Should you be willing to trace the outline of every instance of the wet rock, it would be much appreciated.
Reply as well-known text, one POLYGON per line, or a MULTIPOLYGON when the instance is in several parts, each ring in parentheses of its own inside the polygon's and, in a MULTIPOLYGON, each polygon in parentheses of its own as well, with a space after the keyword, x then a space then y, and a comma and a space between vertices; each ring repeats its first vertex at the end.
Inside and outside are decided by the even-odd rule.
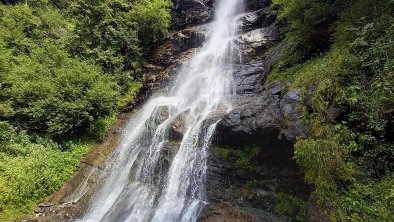
POLYGON ((270 84, 263 84, 265 78, 264 74, 265 70, 263 62, 255 62, 247 65, 237 67, 238 70, 235 73, 235 81, 237 88, 236 106, 233 110, 222 118, 217 127, 217 134, 219 146, 229 144, 236 146, 240 146, 246 142, 258 144, 262 143, 261 137, 267 137, 266 141, 273 137, 275 139, 280 130, 282 117, 280 107, 280 99, 277 91, 278 89, 276 85, 272 85, 272 90, 276 94, 272 94, 270 84))
POLYGON ((179 148, 180 144, 180 142, 173 141, 169 141, 167 142, 166 142, 163 149, 164 151, 164 158, 170 162, 177 152, 179 148))
POLYGON ((288 160, 276 160, 272 163, 265 163, 270 157, 257 161, 263 168, 258 172, 242 169, 236 164, 237 160, 232 158, 224 158, 214 153, 211 153, 208 163, 207 193, 209 204, 203 211, 201 215, 201 221, 216 221, 212 219, 218 219, 218 221, 228 221, 222 218, 233 219, 236 221, 243 221, 247 218, 253 218, 253 221, 289 221, 289 218, 280 218, 274 215, 275 195, 278 192, 286 192, 293 193, 305 197, 310 193, 303 182, 302 175, 295 164, 288 155, 288 160), (226 210, 224 211, 219 207, 219 209, 215 206, 220 206, 224 203, 236 211, 241 210, 246 217, 233 217, 233 213, 226 210), (212 204, 215 208, 211 209, 212 204))
POLYGON ((218 124, 216 132, 217 144, 221 145, 242 146, 246 144, 254 144, 264 146, 275 143, 281 142, 285 143, 294 141, 295 137, 303 135, 302 128, 300 122, 301 117, 297 109, 299 102, 299 90, 286 93, 288 85, 278 80, 270 82, 266 82, 266 76, 272 65, 284 49, 284 46, 279 46, 274 50, 262 61, 251 62, 244 65, 239 65, 235 67, 234 79, 237 89, 236 104, 232 111, 224 116, 218 124))
POLYGON ((241 146, 246 143, 253 144, 265 145, 277 142, 281 140, 285 141, 294 141, 296 137, 304 135, 301 123, 301 116, 298 110, 299 101, 298 96, 299 90, 297 90, 287 93, 281 98, 280 96, 283 92, 285 88, 279 87, 278 82, 274 82, 254 87, 250 85, 245 89, 244 93, 237 96, 237 106, 228 114, 224 116, 218 125, 217 130, 218 143, 221 145, 241 146))
POLYGON ((156 166, 155 173, 155 183, 159 185, 163 182, 162 179, 164 178, 160 175, 165 175, 168 171, 170 167, 172 161, 178 151, 180 144, 178 141, 166 141, 164 145, 163 144, 163 149, 161 153, 159 158, 158 163, 156 166))
MULTIPOLYGON (((181 68, 183 63, 191 58, 197 47, 200 47, 205 38, 206 26, 204 25, 188 28, 171 34, 152 52, 149 65, 145 66, 145 85, 148 91, 149 92, 161 90, 169 90, 165 88, 175 79, 176 74, 181 68)), ((144 96, 146 97, 151 93, 148 93, 144 96)))
MULTIPOLYGON (((251 94, 261 92, 263 89, 263 85, 262 87, 261 83, 265 77, 263 74, 264 68, 265 70, 263 62, 258 61, 256 62, 255 62, 243 65, 239 65, 235 67, 234 76, 235 83, 236 85, 237 95, 245 97, 244 99, 248 99, 250 93, 251 94)), ((241 98, 238 98, 238 103, 240 99, 241 98)))
POLYGON ((270 14, 268 9, 260 9, 255 11, 246 13, 239 16, 237 22, 241 31, 249 31, 269 26, 274 22, 275 18, 275 17, 270 14))
POLYGON ((238 38, 238 42, 242 44, 245 44, 251 47, 260 47, 269 41, 275 41, 279 39, 279 34, 278 29, 275 25, 270 25, 270 26, 253 30, 239 36, 238 38))
POLYGON ((169 132, 170 130, 170 138, 174 140, 182 140, 184 134, 186 130, 186 120, 187 122, 186 116, 188 112, 189 111, 187 111, 180 114, 171 122, 169 132))
POLYGON ((150 134, 154 135, 153 134, 156 130, 159 125, 169 118, 170 112, 170 107, 168 106, 159 106, 161 107, 156 107, 149 119, 146 120, 145 125, 147 128, 150 134))
POLYGON ((161 124, 162 123, 167 119, 169 118, 170 112, 170 110, 174 107, 166 106, 162 106, 155 108, 155 109, 153 113, 151 119, 152 117, 153 122, 157 125, 161 124))
MULTIPOLYGON (((307 198, 310 191, 303 181, 303 175, 293 158, 294 152, 293 145, 296 137, 303 135, 298 109, 300 89, 289 91, 288 84, 278 80, 267 81, 267 74, 287 46, 284 42, 275 48, 263 59, 236 65, 234 79, 237 89, 235 107, 220 120, 216 128, 214 144, 225 149, 232 149, 236 152, 245 152, 245 147, 254 147, 259 150, 258 154, 248 161, 246 169, 239 166, 237 157, 230 154, 224 156, 212 150, 208 161, 207 180, 207 193, 210 203, 225 203, 234 208, 243 210, 256 217, 258 221, 288 221, 288 218, 278 218, 273 214, 275 201, 275 193, 280 192, 289 192, 307 198)), ((218 216, 219 222, 223 215, 228 215, 232 213, 215 209, 208 211, 208 218, 218 216)))

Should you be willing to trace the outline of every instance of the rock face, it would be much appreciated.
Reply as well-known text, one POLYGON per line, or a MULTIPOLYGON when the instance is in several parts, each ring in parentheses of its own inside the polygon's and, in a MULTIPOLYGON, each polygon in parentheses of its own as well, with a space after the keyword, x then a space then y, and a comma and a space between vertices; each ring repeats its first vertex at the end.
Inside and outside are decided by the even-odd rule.
POLYGON ((279 31, 277 27, 273 25, 269 25, 271 26, 255 29, 250 31, 239 36, 236 41, 240 46, 240 53, 243 59, 249 60, 254 58, 260 54, 269 47, 272 42, 279 40, 279 31))
POLYGON ((274 212, 275 194, 281 192, 307 199, 310 191, 303 181, 303 174, 293 159, 294 150, 293 145, 297 136, 304 136, 304 131, 301 124, 301 116, 297 108, 300 101, 300 89, 289 89, 287 84, 278 80, 268 81, 267 76, 272 66, 279 58, 287 45, 283 42, 274 47, 270 47, 280 39, 278 28, 273 24, 274 18, 270 15, 265 3, 254 5, 249 0, 245 3, 252 11, 241 15, 237 21, 241 27, 239 35, 236 39, 243 60, 234 67, 234 77, 237 93, 233 110, 226 114, 218 123, 213 142, 216 149, 212 148, 208 163, 207 176, 207 195, 209 203, 204 209, 199 221, 289 221, 291 218, 277 217, 274 212), (245 150, 251 147, 255 150, 253 156, 245 150))
POLYGON ((266 9, 261 9, 254 11, 248 12, 239 16, 238 23, 240 29, 245 32, 249 31, 263 27, 266 27, 271 25, 275 19, 269 12, 269 9, 265 8, 266 9))
POLYGON ((281 140, 293 141, 296 136, 303 136, 303 130, 300 121, 300 115, 297 110, 299 99, 299 89, 287 92, 287 88, 285 84, 279 81, 264 82, 267 65, 262 62, 254 62, 247 65, 241 66, 241 70, 237 70, 235 74, 235 80, 237 87, 236 106, 230 113, 224 116, 217 126, 217 138, 219 145, 231 145, 240 146, 247 143, 262 145, 281 140))
POLYGON ((172 15, 172 28, 176 30, 187 27, 193 26, 210 21, 213 15, 213 0, 173 0, 174 5, 172 15))
POLYGON ((281 44, 262 61, 252 61, 246 64, 237 66, 235 73, 235 82, 237 86, 237 95, 234 109, 223 117, 217 126, 214 144, 220 147, 230 147, 241 152, 247 147, 254 147, 259 149, 259 153, 251 159, 249 163, 253 169, 246 169, 238 165, 236 157, 228 157, 212 152, 209 159, 207 185, 207 195, 210 202, 217 207, 211 207, 211 203, 206 207, 203 216, 208 221, 213 221, 216 217, 221 222, 227 211, 219 210, 216 204, 227 203, 225 208, 240 209, 246 217, 235 221, 286 221, 286 218, 279 218, 274 215, 275 194, 281 192, 304 197, 308 197, 309 189, 303 182, 303 175, 292 158, 294 141, 296 136, 303 136, 303 131, 300 121, 300 115, 297 110, 299 99, 299 90, 288 90, 286 84, 279 81, 266 82, 266 76, 271 66, 285 46, 281 44))

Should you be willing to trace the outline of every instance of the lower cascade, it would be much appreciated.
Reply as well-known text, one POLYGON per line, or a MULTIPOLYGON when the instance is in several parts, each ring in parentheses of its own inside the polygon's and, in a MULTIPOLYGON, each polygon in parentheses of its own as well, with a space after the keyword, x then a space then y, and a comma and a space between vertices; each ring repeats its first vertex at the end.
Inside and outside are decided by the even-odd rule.
POLYGON ((103 171, 102 180, 83 215, 75 221, 195 221, 206 203, 205 185, 208 149, 217 123, 222 115, 232 110, 232 101, 236 91, 234 86, 232 65, 236 55, 234 40, 237 33, 236 17, 242 7, 242 0, 219 0, 217 6, 215 18, 208 29, 206 42, 182 68, 170 91, 165 95, 158 95, 149 100, 130 120, 123 134, 123 139, 116 151, 107 161, 106 167, 103 171))

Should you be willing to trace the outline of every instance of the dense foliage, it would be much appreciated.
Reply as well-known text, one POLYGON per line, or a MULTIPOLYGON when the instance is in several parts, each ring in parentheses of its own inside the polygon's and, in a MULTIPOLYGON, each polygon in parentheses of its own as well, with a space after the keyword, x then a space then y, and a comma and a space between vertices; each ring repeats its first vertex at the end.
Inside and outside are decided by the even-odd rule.
POLYGON ((387 0, 354 0, 348 1, 302 0, 273 0, 279 7, 278 14, 287 28, 283 30, 289 43, 288 50, 272 72, 271 77, 286 80, 291 80, 293 88, 302 88, 304 103, 299 107, 304 119, 304 124, 308 130, 307 138, 298 138, 295 148, 295 159, 304 170, 306 181, 315 187, 313 197, 317 202, 323 214, 335 221, 394 221, 394 216, 391 212, 394 208, 394 136, 392 115, 394 111, 394 50, 393 46, 394 20, 394 2, 387 0), (317 38, 325 40, 323 45, 318 41, 313 41, 315 33, 325 35, 317 38))
POLYGON ((73 1, 31 0, 23 1, 12 0, 0 2, 0 197, 0 221, 18 217, 23 213, 29 213, 36 204, 59 187, 72 173, 79 161, 89 149, 94 139, 102 138, 119 110, 130 102, 136 92, 142 85, 141 65, 144 61, 144 57, 154 43, 165 36, 170 23, 169 8, 172 3, 168 0, 77 0, 73 1))
POLYGON ((80 160, 91 146, 92 142, 86 141, 81 142, 77 141, 69 141, 61 145, 50 140, 40 137, 32 137, 23 132, 16 132, 14 128, 9 124, 5 122, 0 122, 0 168, 1 172, 0 183, 0 221, 8 221, 12 218, 16 218, 20 217, 22 213, 30 212, 42 198, 56 191, 73 173, 78 165, 80 160), (61 149, 66 149, 66 151, 61 151, 61 149))

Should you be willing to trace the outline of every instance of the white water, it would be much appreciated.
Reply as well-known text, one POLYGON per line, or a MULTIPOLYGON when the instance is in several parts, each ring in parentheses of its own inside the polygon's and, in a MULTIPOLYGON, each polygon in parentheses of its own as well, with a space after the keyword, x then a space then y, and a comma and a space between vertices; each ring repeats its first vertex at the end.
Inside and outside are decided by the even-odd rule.
POLYGON ((77 221, 128 221, 132 222, 145 221, 196 221, 202 208, 206 203, 205 186, 207 150, 218 119, 214 121, 207 121, 211 116, 230 111, 235 90, 233 83, 232 71, 233 53, 233 42, 237 29, 235 18, 236 13, 242 5, 241 0, 219 0, 214 21, 210 26, 205 44, 200 48, 189 62, 183 66, 176 81, 168 95, 152 98, 130 121, 123 135, 123 140, 114 154, 108 161, 104 177, 104 182, 94 195, 84 216, 77 221), (169 131, 175 121, 182 119, 185 130, 182 140, 177 142, 171 142, 169 131), (173 155, 167 155, 169 143, 176 147, 173 155))

